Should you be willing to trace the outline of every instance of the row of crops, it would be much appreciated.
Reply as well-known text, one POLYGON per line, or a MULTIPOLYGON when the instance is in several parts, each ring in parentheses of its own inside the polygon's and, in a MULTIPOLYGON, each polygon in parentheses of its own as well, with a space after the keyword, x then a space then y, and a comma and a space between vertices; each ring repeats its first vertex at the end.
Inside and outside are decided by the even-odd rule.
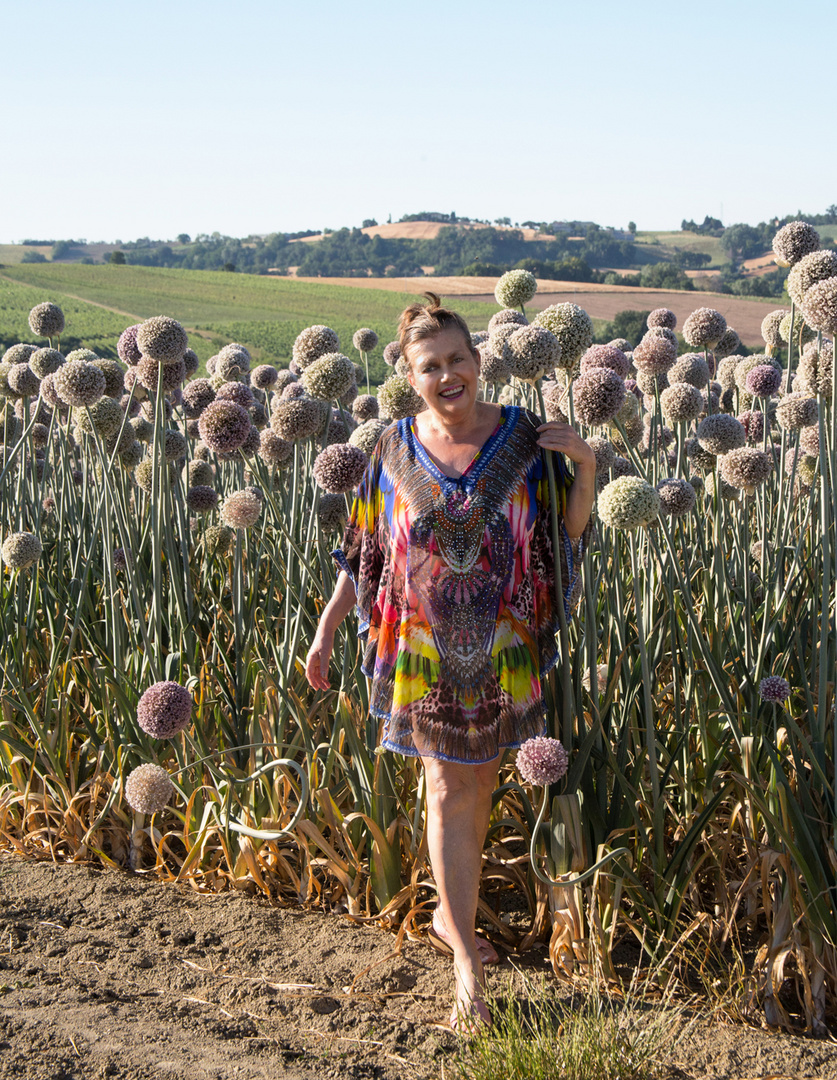
MULTIPOLYGON (((207 890, 242 887, 416 928, 434 898, 424 835, 422 780, 414 760, 377 752, 378 722, 369 716, 356 634, 348 619, 332 657, 333 692, 314 694, 303 677, 304 658, 335 577, 332 558, 354 487, 385 424, 422 408, 406 379, 395 342, 382 351, 393 372, 373 395, 366 363, 380 343, 368 327, 342 343, 330 327, 311 325, 296 337, 288 369, 253 362, 246 348, 230 343, 209 360, 204 378, 181 325, 160 315, 123 331, 113 360, 89 350, 59 351, 71 324, 45 300, 31 311, 30 327, 43 346, 13 345, 0 360, 2 705, 0 725, 0 837, 22 853, 127 866, 207 890)), ((578 613, 561 629, 562 662, 545 687, 554 734, 568 751, 568 775, 541 793, 504 764, 485 853, 481 917, 510 949, 547 937, 555 970, 584 966, 595 952, 610 972, 615 944, 628 935, 663 967, 746 940, 753 946, 741 1003, 761 1006, 770 1023, 788 1025, 797 1011, 818 1032, 837 993, 835 636, 834 433, 837 255, 820 249, 815 230, 795 221, 775 237, 776 261, 790 267, 791 306, 764 319, 764 353, 742 358, 735 333, 715 310, 700 308, 680 328, 690 351, 679 356, 673 313, 654 311, 642 341, 593 346, 590 318, 575 304, 552 305, 529 322, 524 312, 536 284, 525 270, 503 275, 488 331, 476 335, 487 399, 522 404, 576 425, 597 453, 597 539, 585 557, 578 613)))

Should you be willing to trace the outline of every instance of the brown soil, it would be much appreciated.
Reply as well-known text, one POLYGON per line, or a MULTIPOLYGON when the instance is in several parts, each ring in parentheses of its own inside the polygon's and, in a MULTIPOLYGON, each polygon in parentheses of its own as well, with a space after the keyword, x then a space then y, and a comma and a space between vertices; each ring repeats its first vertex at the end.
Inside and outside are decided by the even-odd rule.
MULTIPOLYGON (((279 907, 241 891, 203 896, 185 886, 163 885, 146 878, 82 865, 58 864, 0 857, 0 1080, 89 1080, 107 1077, 131 1080, 171 1077, 175 1080, 316 1080, 425 1080, 455 1073, 450 1062, 457 1040, 444 1024, 450 1008, 450 963, 422 941, 405 941, 398 955, 395 936, 376 927, 359 925, 342 916, 279 907)), ((837 1080, 837 1050, 833 1044, 701 1019, 685 1039, 675 1040, 664 1078, 820 1077, 837 1080)), ((521 959, 527 969, 547 971, 543 948, 521 959)), ((508 959, 491 973, 493 984, 501 989, 511 968, 508 959)))

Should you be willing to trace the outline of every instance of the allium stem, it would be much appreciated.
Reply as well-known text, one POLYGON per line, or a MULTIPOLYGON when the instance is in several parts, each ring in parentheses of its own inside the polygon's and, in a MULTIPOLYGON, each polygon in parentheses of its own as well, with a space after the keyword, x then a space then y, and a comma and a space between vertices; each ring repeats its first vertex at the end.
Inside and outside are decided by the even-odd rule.
POLYGON ((594 875, 612 860, 623 855, 630 855, 629 849, 624 847, 614 849, 578 875, 562 876, 553 879, 541 869, 538 863, 537 846, 539 836, 550 800, 550 788, 545 785, 538 815, 532 832, 529 851, 531 868, 540 881, 549 886, 561 888, 569 888, 579 885, 594 875))

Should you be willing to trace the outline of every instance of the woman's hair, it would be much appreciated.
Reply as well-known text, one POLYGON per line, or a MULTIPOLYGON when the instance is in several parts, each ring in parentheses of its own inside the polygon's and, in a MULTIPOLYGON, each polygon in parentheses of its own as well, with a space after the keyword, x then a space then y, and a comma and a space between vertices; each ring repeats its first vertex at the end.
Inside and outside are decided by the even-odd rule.
POLYGON ((469 349, 474 352, 469 329, 464 319, 457 313, 441 306, 439 296, 431 292, 424 292, 427 304, 415 303, 405 308, 400 317, 398 330, 401 353, 409 362, 408 349, 413 343, 428 338, 452 328, 458 329, 462 334, 469 349))

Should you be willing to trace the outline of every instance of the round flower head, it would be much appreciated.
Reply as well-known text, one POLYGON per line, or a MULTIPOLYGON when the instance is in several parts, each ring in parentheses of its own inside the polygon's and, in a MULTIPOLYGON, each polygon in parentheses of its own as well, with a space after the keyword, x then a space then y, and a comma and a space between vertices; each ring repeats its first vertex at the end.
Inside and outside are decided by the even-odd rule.
POLYGON ((632 353, 632 345, 626 338, 616 338, 607 343, 610 346, 618 349, 626 354, 632 353))
POLYGON ((623 529, 632 529, 642 526, 646 526, 659 515, 661 504, 660 495, 646 480, 635 476, 622 476, 606 485, 599 496, 598 503, 598 513, 604 524, 623 529))
POLYGON ((359 484, 368 464, 368 457, 360 448, 347 444, 335 444, 321 451, 314 461, 313 470, 314 479, 324 491, 331 493, 342 493, 349 492, 359 484))
POLYGON ((676 327, 677 319, 674 312, 665 308, 659 308, 650 312, 645 323, 649 329, 656 327, 663 327, 672 330, 676 327))
POLYGON ((28 362, 30 369, 39 379, 43 379, 46 375, 54 373, 65 362, 65 358, 58 350, 50 348, 42 348, 34 351, 30 356, 28 362))
POLYGON ((740 489, 731 484, 719 475, 710 472, 706 479, 706 493, 711 498, 717 498, 729 501, 739 501, 741 496, 740 489))
POLYGON ((125 550, 121 547, 113 548, 113 566, 116 571, 121 572, 127 570, 128 560, 125 550))
POLYGON ((485 331, 472 332, 470 336, 472 345, 476 347, 488 340, 489 334, 487 330, 485 331))
POLYGON ((560 367, 570 372, 593 341, 593 325, 587 312, 577 305, 569 302, 550 306, 539 313, 534 322, 548 330, 558 339, 561 347, 560 367))
POLYGON ((165 430, 164 437, 164 456, 167 461, 178 461, 186 456, 188 445, 186 437, 178 430, 174 429, 165 430))
POLYGON ((260 448, 260 439, 261 433, 257 427, 251 423, 250 427, 244 441, 237 450, 226 454, 222 453, 218 455, 221 460, 237 460, 240 453, 250 458, 257 454, 260 448))
POLYGON ((145 388, 140 381, 135 367, 129 367, 125 372, 123 378, 126 392, 131 393, 135 401, 142 402, 148 398, 148 394, 145 388))
POLYGON ((197 485, 188 489, 185 499, 187 507, 192 513, 203 514, 207 513, 215 509, 219 500, 218 494, 212 486, 197 485))
POLYGON ((280 466, 286 463, 293 455, 293 443, 285 440, 272 429, 268 428, 260 431, 260 442, 258 452, 259 457, 269 466, 280 466))
POLYGON ((696 419, 704 409, 704 402, 700 390, 689 382, 681 382, 671 385, 660 393, 660 404, 663 416, 671 423, 686 423, 696 419))
POLYGON ((580 364, 580 370, 582 374, 593 368, 608 368, 612 370, 623 380, 627 377, 631 369, 630 363, 622 350, 608 345, 599 345, 593 344, 582 356, 580 364))
POLYGON ((217 555, 222 558, 229 554, 235 538, 234 530, 223 524, 209 526, 204 533, 204 543, 206 551, 210 556, 217 555))
POLYGON ((659 375, 667 373, 674 364, 677 358, 677 343, 669 338, 658 334, 652 329, 645 334, 633 352, 633 361, 638 373, 642 372, 647 375, 659 375))
POLYGON ((778 392, 782 382, 782 372, 772 365, 764 364, 759 364, 749 370, 746 375, 745 382, 746 390, 756 398, 769 398, 778 392))
POLYGON ((820 250, 804 256, 791 270, 787 280, 786 287, 789 295, 799 309, 803 306, 803 301, 809 289, 817 283, 828 279, 837 276, 837 253, 830 250, 820 250))
MULTIPOLYGON (((35 423, 32 427, 30 432, 33 444, 38 449, 42 449, 46 447, 48 439, 49 429, 45 424, 39 423, 35 423)), ((1 443, 3 438, 0 438, 1 443)))
POLYGON ((124 794, 127 803, 136 813, 153 814, 162 811, 169 803, 175 795, 175 790, 168 773, 165 769, 155 764, 148 763, 133 769, 125 781, 124 794))
POLYGON ((193 706, 192 696, 188 689, 172 681, 163 681, 154 684, 144 691, 137 704, 137 721, 141 729, 154 738, 169 740, 189 725, 193 706))
MULTIPOLYGON (((139 487, 149 494, 152 494, 153 486, 154 467, 152 461, 148 460, 143 460, 136 467, 134 471, 134 478, 139 487)), ((174 483, 176 479, 176 472, 172 463, 167 463, 170 483, 174 483)), ((158 484, 158 491, 162 487, 163 480, 161 475, 158 484)))
MULTIPOLYGON (((49 374, 42 377, 40 388, 40 395, 43 402, 50 407, 56 407, 64 404, 59 399, 55 390, 54 383, 54 374, 49 374)), ((0 383, 2 383, 2 373, 4 370, 4 365, 0 365, 0 383)), ((4 396, 1 384, 0 386, 0 400, 4 396)))
POLYGON ((120 398, 124 389, 124 371, 120 364, 116 361, 105 358, 98 358, 91 362, 101 370, 105 376, 106 382, 105 395, 112 398, 120 398))
POLYGON ((7 376, 7 383, 12 396, 19 398, 26 398, 35 396, 39 393, 40 381, 28 364, 17 364, 10 367, 7 376))
POLYGON ((518 328, 509 338, 506 345, 512 375, 521 380, 533 384, 546 373, 553 371, 560 361, 561 345, 551 332, 537 325, 518 328))
POLYGON ((814 342, 806 345, 800 358, 798 370, 798 376, 804 385, 800 388, 805 390, 811 395, 820 394, 830 398, 832 383, 833 348, 832 342, 824 341, 820 350, 814 342))
POLYGON ((153 393, 157 392, 160 377, 162 373, 162 388, 164 392, 173 390, 179 387, 185 378, 185 365, 182 357, 164 364, 148 356, 144 355, 134 369, 140 382, 147 391, 153 393))
MULTIPOLYGON (((92 435, 95 430, 104 440, 114 435, 120 430, 124 418, 124 414, 118 402, 109 397, 103 397, 85 409, 79 410, 76 416, 78 428, 86 434, 92 435)), ((131 431, 131 442, 134 437, 131 431)))
POLYGON ((621 477, 636 476, 637 472, 636 468, 631 460, 618 454, 614 459, 610 469, 610 474, 613 480, 621 477))
POLYGON ((198 419, 202 413, 216 398, 216 393, 208 379, 198 378, 189 382, 183 389, 182 403, 185 416, 189 419, 198 419))
POLYGON ((314 325, 303 330, 296 339, 293 346, 293 358, 301 370, 305 369, 315 360, 329 353, 335 353, 339 351, 339 338, 335 331, 325 325, 314 325))
POLYGON ((525 315, 520 311, 510 308, 506 308, 494 314, 488 322, 487 329, 489 336, 501 325, 506 325, 513 324, 517 326, 524 326, 528 325, 528 321, 525 315))
POLYGON ((362 424, 351 433, 348 440, 349 444, 362 450, 367 456, 371 455, 381 435, 388 425, 382 419, 372 418, 362 424))
POLYGON ((287 369, 282 369, 277 372, 277 377, 275 385, 273 388, 276 393, 282 393, 287 386, 298 381, 298 376, 287 369))
POLYGON ((326 440, 325 445, 333 445, 339 443, 344 443, 348 441, 350 431, 354 431, 354 426, 350 420, 348 426, 343 416, 336 410, 332 410, 327 432, 325 436, 326 440))
POLYGON ((319 498, 317 510, 317 516, 320 527, 325 533, 330 534, 341 530, 347 521, 348 515, 346 500, 344 494, 328 493, 322 493, 319 498))
POLYGON ((711 379, 709 367, 703 355, 698 353, 688 353, 678 358, 668 372, 668 380, 670 385, 681 383, 687 383, 699 389, 705 388, 711 379))
POLYGON ((187 348, 184 353, 183 358, 187 378, 192 376, 197 373, 200 365, 199 359, 196 353, 191 348, 187 348))
POLYGON ((793 221, 779 229, 773 240, 773 250, 776 264, 781 267, 791 267, 798 263, 803 257, 817 251, 820 246, 819 234, 810 224, 800 221, 793 221))
POLYGON ((804 428, 800 431, 799 438, 799 445, 801 449, 807 456, 818 457, 820 453, 820 446, 818 426, 809 426, 804 428))
POLYGON ((653 398, 656 393, 668 388, 669 382, 666 372, 656 372, 652 369, 647 369, 642 364, 637 367, 636 382, 637 386, 644 396, 653 398))
POLYGON ((746 436, 748 442, 756 444, 762 442, 764 431, 764 413, 757 411, 752 411, 748 410, 739 414, 738 419, 744 428, 746 436))
POLYGON ((306 366, 301 379, 303 387, 311 396, 322 400, 331 401, 341 398, 355 383, 354 366, 349 358, 337 351, 323 355, 306 366))
POLYGON ((791 314, 789 313, 783 318, 779 326, 779 332, 782 343, 789 343, 792 331, 795 343, 803 343, 812 341, 816 336, 814 331, 806 324, 804 319, 801 314, 797 312, 791 332, 791 314))
POLYGON ((231 493, 225 500, 221 510, 221 521, 229 527, 239 529, 249 528, 256 524, 261 513, 262 501, 250 490, 244 490, 231 493))
POLYGON ((129 471, 134 470, 142 462, 143 452, 142 444, 138 440, 133 440, 127 447, 119 452, 119 460, 122 467, 129 471))
POLYGON ((545 382, 542 389, 547 420, 551 422, 568 423, 568 418, 563 408, 567 407, 568 394, 566 388, 555 382, 545 382))
POLYGON ((98 360, 99 358, 97 354, 91 350, 83 348, 73 350, 66 355, 66 360, 79 360, 91 363, 98 360))
POLYGON ((307 396, 296 397, 296 398, 281 400, 274 406, 271 416, 271 427, 286 441, 295 442, 308 438, 321 430, 323 421, 322 403, 307 396))
POLYGON ((187 464, 185 476, 188 486, 211 486, 214 478, 214 472, 210 463, 194 460, 187 464))
POLYGON ((756 486, 765 480, 772 470, 772 460, 770 455, 759 449, 745 446, 728 452, 720 458, 719 467, 721 475, 729 484, 746 492, 752 492, 756 486))
POLYGON ((266 391, 271 389, 277 385, 279 377, 279 373, 275 367, 269 364, 264 364, 256 367, 251 373, 251 384, 259 389, 266 391))
POLYGON ((378 336, 375 331, 369 328, 360 328, 354 333, 352 341, 353 345, 359 352, 366 353, 370 352, 375 349, 379 341, 378 336))
POLYGON ((105 374, 96 366, 83 360, 69 358, 53 375, 53 385, 57 396, 65 405, 78 406, 91 405, 103 396, 106 386, 105 374))
POLYGON ((586 440, 588 444, 594 451, 596 458, 596 471, 597 475, 604 475, 608 473, 616 457, 616 453, 610 440, 604 437, 595 435, 590 437, 586 440))
POLYGON ((216 400, 223 400, 232 401, 246 409, 250 407, 255 401, 252 391, 249 386, 244 383, 234 381, 221 384, 216 391, 216 400))
POLYGON ((520 330, 524 328, 519 324, 508 322, 499 324, 491 331, 487 344, 478 349, 481 355, 486 349, 497 356, 502 358, 506 364, 511 364, 511 358, 507 350, 507 344, 511 337, 520 330))
POLYGON ((51 338, 61 334, 65 326, 65 319, 61 308, 50 302, 43 302, 33 307, 29 314, 28 320, 30 328, 35 336, 51 338))
POLYGON ((668 478, 660 481, 655 488, 660 496, 662 511, 672 517, 678 517, 687 514, 694 508, 696 501, 696 493, 692 484, 685 479, 677 478, 668 478))
POLYGON ((133 398, 128 394, 123 394, 119 401, 123 411, 126 411, 131 418, 138 416, 140 413, 140 402, 133 398))
POLYGON ((767 676, 760 681, 759 688, 759 695, 762 700, 771 703, 778 704, 782 704, 789 698, 791 690, 789 682, 783 678, 778 676, 767 676))
POLYGON ((10 346, 3 355, 2 364, 9 367, 19 364, 28 364, 30 357, 38 350, 38 346, 20 343, 10 346))
POLYGON ((717 370, 717 380, 723 390, 734 390, 736 386, 736 372, 738 364, 748 358, 738 355, 730 355, 719 362, 717 370))
POLYGON ((727 327, 714 348, 714 353, 716 358, 722 358, 737 352, 741 346, 741 340, 739 334, 731 327, 727 327))
POLYGON ((622 430, 617 427, 615 423, 610 425, 609 430, 610 436, 615 448, 619 452, 627 451, 627 447, 636 447, 643 438, 644 428, 642 419, 637 413, 624 419, 619 420, 622 430))
POLYGON ((166 316, 155 316, 140 324, 136 337, 136 345, 144 356, 165 365, 182 361, 188 342, 186 331, 179 322, 166 316))
POLYGON ((514 308, 521 307, 531 300, 537 291, 537 281, 532 273, 523 269, 515 269, 504 273, 499 279, 495 287, 495 298, 502 308, 514 308))
POLYGON ((379 411, 382 415, 393 420, 398 420, 415 415, 426 408, 425 402, 409 383, 406 377, 396 373, 388 377, 378 390, 379 411))
POLYGON ((759 366, 766 365, 775 367, 780 377, 782 373, 781 366, 778 361, 764 354, 756 354, 740 359, 735 368, 735 384, 740 393, 751 393, 747 386, 747 377, 752 370, 759 366))
POLYGON ((692 348, 713 348, 718 344, 727 328, 726 320, 720 313, 713 309, 707 308, 699 308, 688 316, 683 326, 683 337, 692 348))
POLYGON ((609 368, 593 368, 581 375, 573 384, 573 397, 576 414, 582 422, 590 426, 595 426, 608 423, 618 414, 626 398, 626 392, 623 380, 617 373, 609 368))
POLYGON ((42 553, 41 541, 33 533, 24 531, 9 534, 3 542, 0 551, 3 563, 13 570, 28 569, 40 560, 42 553))
POLYGON ((780 427, 787 431, 794 432, 818 422, 819 414, 817 399, 804 393, 791 393, 783 397, 777 404, 776 415, 780 427))
POLYGON ((812 285, 806 292, 803 300, 802 309, 806 323, 815 330, 821 331, 833 335, 837 334, 837 277, 832 277, 812 285))
POLYGON ((379 413, 379 405, 377 397, 373 395, 359 395, 352 404, 352 415, 357 422, 362 423, 378 417, 379 413))
POLYGON ((519 749, 516 760, 516 766, 522 781, 538 786, 546 786, 556 783, 566 775, 568 764, 568 754, 559 740, 543 736, 527 739, 519 749))
POLYGON ((214 374, 218 375, 223 381, 234 381, 249 373, 251 359, 248 351, 242 346, 234 343, 223 347, 217 355, 214 374))
POLYGON ((401 355, 400 343, 397 341, 393 341, 384 347, 383 354, 383 359, 387 365, 394 368, 401 355))
POLYGON ((252 425, 250 416, 246 409, 232 401, 214 401, 203 410, 198 421, 200 437, 204 444, 216 453, 229 454, 238 450, 246 441, 252 425))
POLYGON ((487 385, 495 385, 505 386, 508 382, 511 375, 511 359, 504 347, 498 353, 491 349, 490 340, 476 346, 480 356, 480 370, 479 377, 487 385))
POLYGON ((761 335, 769 351, 781 346, 782 342, 780 331, 780 327, 785 317, 791 313, 786 309, 776 309, 763 318, 761 325, 761 335))
POLYGON ((746 432, 738 419, 727 414, 721 413, 712 413, 701 420, 697 428, 696 435, 701 447, 708 453, 716 456, 720 456, 745 445, 746 439, 746 432))
POLYGON ((126 328, 121 335, 117 344, 117 352, 120 359, 125 363, 131 366, 136 365, 141 358, 142 354, 137 342, 137 334, 142 324, 136 324, 126 328))
POLYGON ((153 426, 151 422, 143 416, 139 416, 128 421, 133 430, 135 438, 141 442, 147 443, 151 441, 153 434, 153 426))

